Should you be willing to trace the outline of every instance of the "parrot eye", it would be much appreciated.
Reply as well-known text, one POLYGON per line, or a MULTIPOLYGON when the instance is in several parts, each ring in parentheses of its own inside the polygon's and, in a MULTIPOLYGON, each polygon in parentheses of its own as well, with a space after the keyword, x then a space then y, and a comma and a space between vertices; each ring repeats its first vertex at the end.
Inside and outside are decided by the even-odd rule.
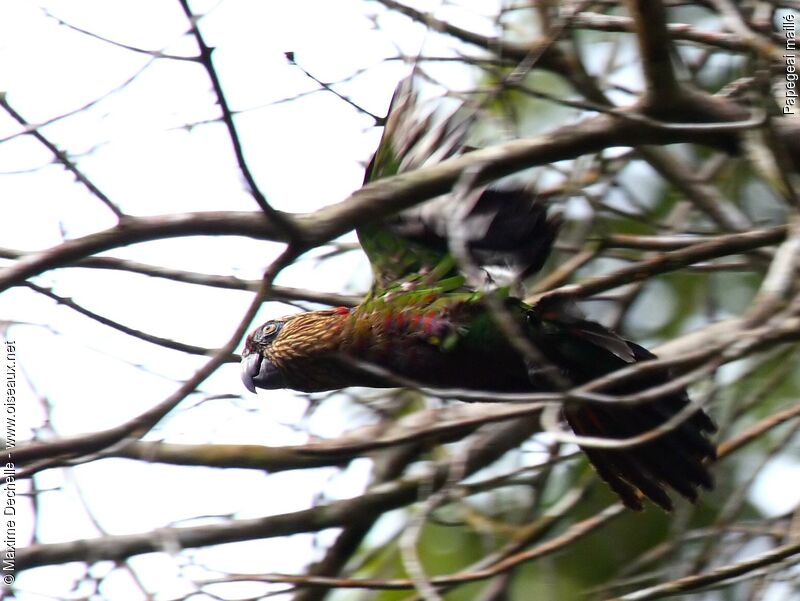
POLYGON ((257 330, 254 336, 254 343, 263 344, 267 342, 279 332, 283 324, 280 322, 268 322, 262 326, 259 330, 257 330))

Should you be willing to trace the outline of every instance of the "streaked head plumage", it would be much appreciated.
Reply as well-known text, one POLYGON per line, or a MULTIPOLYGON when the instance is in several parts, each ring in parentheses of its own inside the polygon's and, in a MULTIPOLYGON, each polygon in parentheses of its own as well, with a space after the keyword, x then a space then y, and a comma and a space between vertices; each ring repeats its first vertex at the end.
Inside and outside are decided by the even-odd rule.
POLYGON ((241 362, 241 377, 246 388, 255 393, 257 388, 269 389, 290 388, 302 390, 307 388, 297 383, 308 379, 309 373, 300 373, 311 361, 333 353, 337 350, 338 343, 337 339, 342 327, 343 319, 350 311, 346 308, 338 308, 330 310, 306 312, 268 321, 251 332, 246 339, 241 362))

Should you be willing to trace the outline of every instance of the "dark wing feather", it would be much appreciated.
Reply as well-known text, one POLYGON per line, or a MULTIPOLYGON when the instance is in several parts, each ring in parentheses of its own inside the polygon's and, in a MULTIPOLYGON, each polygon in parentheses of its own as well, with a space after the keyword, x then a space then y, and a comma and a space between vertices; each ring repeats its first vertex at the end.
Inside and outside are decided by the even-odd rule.
MULTIPOLYGON (((547 257, 560 224, 559 219, 547 216, 547 208, 532 192, 521 187, 501 189, 479 189, 469 199, 459 199, 448 195, 429 201, 382 222, 365 225, 358 230, 359 239, 372 265, 375 282, 373 292, 381 292, 410 276, 449 264, 449 268, 438 270, 441 277, 456 275, 457 270, 448 253, 448 234, 453 214, 464 214, 458 225, 474 260, 480 265, 505 267, 524 277, 540 269, 547 257), (454 203, 464 201, 472 203, 468 211, 458 210, 454 203)), ((465 142, 476 117, 476 112, 462 105, 449 113, 426 112, 421 105, 412 76, 400 82, 393 97, 381 142, 367 169, 365 183, 438 162, 469 150, 465 142)))
MULTIPOLYGON (((472 120, 464 111, 442 116, 422 110, 413 74, 399 82, 392 99, 380 143, 366 170, 365 183, 418 168, 425 164, 443 160, 460 151, 472 120)), ((410 275, 432 269, 442 261, 446 254, 442 249, 428 245, 422 237, 418 238, 398 228, 406 219, 400 215, 382 222, 367 224, 357 229, 359 240, 371 263, 374 277, 373 294, 380 293, 410 275)))
MULTIPOLYGON (((458 224, 459 232, 464 238, 473 261, 484 267, 497 267, 509 269, 518 277, 524 277, 540 270, 548 257, 561 223, 559 215, 549 216, 546 205, 537 198, 535 194, 524 188, 483 188, 477 191, 470 208, 462 217, 458 224)), ((450 197, 443 197, 405 212, 387 226, 398 236, 421 243, 427 248, 437 250, 443 255, 448 254, 448 238, 454 199, 450 197)))
POLYGON ((425 164, 440 162, 465 150, 465 140, 475 119, 475 113, 460 107, 448 114, 438 115, 428 107, 422 106, 413 73, 399 82, 394 92, 388 111, 382 136, 377 149, 366 169, 364 183, 416 169, 425 164))

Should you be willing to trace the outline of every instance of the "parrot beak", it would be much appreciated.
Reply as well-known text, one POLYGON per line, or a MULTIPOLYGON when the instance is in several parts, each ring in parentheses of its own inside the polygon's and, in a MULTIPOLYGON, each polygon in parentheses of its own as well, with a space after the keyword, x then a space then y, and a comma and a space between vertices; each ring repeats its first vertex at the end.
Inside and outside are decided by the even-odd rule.
POLYGON ((241 378, 244 385, 250 392, 256 393, 256 388, 271 389, 285 388, 286 386, 282 375, 276 367, 268 360, 258 353, 251 353, 243 356, 241 363, 241 378))

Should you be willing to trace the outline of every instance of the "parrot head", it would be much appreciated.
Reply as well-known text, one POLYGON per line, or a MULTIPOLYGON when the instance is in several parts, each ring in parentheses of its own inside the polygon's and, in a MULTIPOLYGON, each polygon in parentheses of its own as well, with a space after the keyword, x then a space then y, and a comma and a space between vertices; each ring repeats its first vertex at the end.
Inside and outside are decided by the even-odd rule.
POLYGON ((340 371, 335 364, 341 332, 350 310, 343 306, 330 310, 314 311, 292 315, 268 321, 257 328, 246 338, 241 365, 241 377, 246 389, 255 393, 257 388, 272 390, 286 388, 309 392, 338 388, 340 371))
POLYGON ((285 323, 285 319, 267 321, 247 337, 244 350, 242 354, 241 373, 242 380, 246 388, 251 392, 256 393, 256 387, 270 389, 287 388, 285 380, 273 357, 272 345, 279 336, 285 323))

